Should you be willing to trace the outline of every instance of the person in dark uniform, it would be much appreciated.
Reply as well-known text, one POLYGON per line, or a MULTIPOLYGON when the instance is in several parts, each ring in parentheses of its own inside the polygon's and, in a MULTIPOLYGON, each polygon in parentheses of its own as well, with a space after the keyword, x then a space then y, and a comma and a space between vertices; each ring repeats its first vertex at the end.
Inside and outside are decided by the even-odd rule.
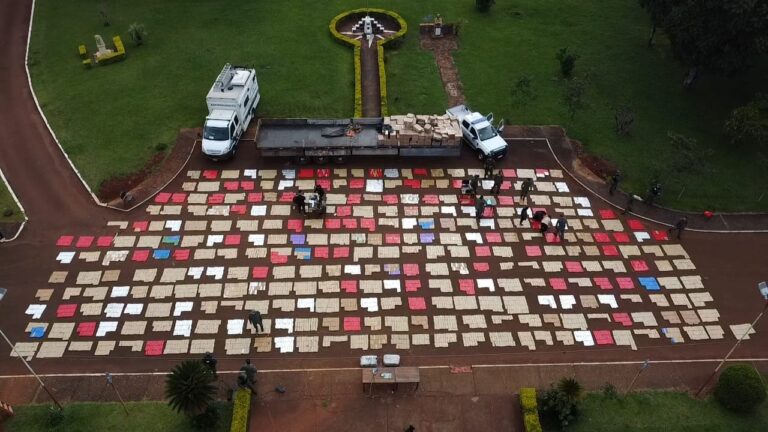
POLYGON ((479 221, 483 216, 484 211, 486 207, 486 202, 483 196, 479 196, 475 201, 476 219, 479 221))
POLYGON ((610 180, 609 195, 613 195, 617 189, 619 184, 622 179, 621 171, 617 170, 611 177, 610 180))
POLYGON ((662 187, 660 183, 656 182, 654 182, 649 191, 648 197, 646 201, 649 206, 653 205, 656 200, 662 195, 662 187))
POLYGON ((521 210, 520 215, 519 225, 522 225, 524 221, 528 219, 530 217, 530 213, 529 206, 525 205, 521 210))
POLYGON ((495 163, 493 159, 489 157, 486 157, 484 161, 484 178, 487 179, 491 179, 493 176, 493 172, 495 168, 495 163))
POLYGON ((521 192, 520 199, 521 201, 526 200, 530 193, 534 188, 534 184, 532 179, 528 178, 523 181, 523 182, 521 186, 521 192))
POLYGON ((250 322, 258 334, 259 330, 264 333, 263 319, 261 313, 258 311, 254 310, 249 314, 248 318, 250 322))
POLYGON ((318 196, 319 201, 323 202, 322 201, 325 195, 325 190, 319 183, 315 185, 314 191, 318 196))
POLYGON ((479 186, 479 175, 474 175, 469 181, 469 185, 471 189, 473 194, 477 194, 479 186))
POLYGON ((208 352, 207 351, 203 357, 203 362, 216 377, 217 375, 217 371, 216 367, 217 363, 217 359, 214 357, 212 353, 208 352))
POLYGON ((567 223, 566 219, 564 215, 560 215, 557 222, 555 226, 555 238, 560 237, 561 241, 565 241, 565 240, 564 236, 567 225, 567 223))
POLYGON ((493 177, 493 182, 494 180, 493 186, 491 190, 491 193, 495 195, 499 195, 501 186, 502 186, 503 180, 502 172, 498 171, 493 177))
POLYGON ((680 240, 681 238, 682 232, 686 229, 688 221, 687 217, 683 217, 677 221, 674 226, 668 229, 668 234, 672 235, 673 230, 677 232, 677 239, 680 240))
POLYGON ((305 214, 306 212, 306 203, 305 205, 306 198, 303 193, 304 192, 299 192, 294 196, 293 201, 295 209, 299 211, 300 213, 305 214))

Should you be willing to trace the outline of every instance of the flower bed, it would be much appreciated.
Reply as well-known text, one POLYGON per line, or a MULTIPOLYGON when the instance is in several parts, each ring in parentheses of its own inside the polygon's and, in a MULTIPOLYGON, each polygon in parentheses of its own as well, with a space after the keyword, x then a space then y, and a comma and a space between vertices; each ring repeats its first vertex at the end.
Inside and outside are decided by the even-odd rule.
POLYGON ((361 8, 342 13, 334 17, 329 24, 330 31, 336 39, 354 47, 355 89, 355 107, 354 116, 358 117, 362 116, 362 88, 361 65, 361 50, 362 44, 361 40, 351 38, 341 33, 338 29, 340 23, 345 19, 358 19, 368 14, 383 14, 396 21, 400 27, 398 31, 377 42, 379 81, 380 86, 381 110, 381 115, 384 116, 388 115, 385 64, 383 46, 384 45, 403 36, 407 31, 407 24, 401 16, 393 12, 381 9, 367 8, 361 8))

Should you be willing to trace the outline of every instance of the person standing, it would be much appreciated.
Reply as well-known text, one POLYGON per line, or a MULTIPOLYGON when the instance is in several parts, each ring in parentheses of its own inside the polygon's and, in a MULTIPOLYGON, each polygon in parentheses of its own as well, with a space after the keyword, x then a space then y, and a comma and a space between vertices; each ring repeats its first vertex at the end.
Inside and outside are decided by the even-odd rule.
POLYGON ((256 384, 256 377, 257 369, 251 364, 250 359, 246 359, 245 363, 240 369, 238 375, 237 381, 239 387, 243 388, 247 387, 251 390, 253 394, 258 393, 254 387, 255 382, 256 384))
POLYGON ((314 191, 317 195, 318 197, 318 201, 322 202, 325 195, 325 191, 323 187, 318 183, 317 183, 314 189, 314 191))
POLYGON ((501 170, 500 170, 493 176, 493 180, 494 182, 491 191, 492 194, 498 196, 503 182, 503 178, 501 170))
POLYGON ((303 193, 303 192, 300 191, 294 196, 293 201, 295 207, 300 213, 305 214, 306 212, 306 198, 303 193))
POLYGON ((625 208, 621 214, 624 215, 631 212, 633 206, 636 199, 634 194, 630 193, 628 197, 628 199, 625 208))
POLYGON ((613 195, 617 189, 619 184, 622 179, 621 171, 617 170, 611 177, 610 180, 609 195, 613 195))
POLYGON ((254 310, 249 314, 248 318, 250 322, 258 334, 259 330, 264 333, 263 319, 262 314, 258 311, 254 310))
POLYGON ((471 189, 473 194, 476 195, 478 191, 479 185, 479 175, 474 175, 469 181, 469 185, 471 189))
POLYGON ((564 236, 567 225, 567 223, 566 219, 564 215, 560 215, 555 226, 555 238, 559 237, 561 241, 565 241, 565 240, 564 236))
POLYGON ((213 374, 215 378, 217 375, 217 371, 216 367, 217 363, 217 359, 214 357, 212 353, 208 352, 206 352, 203 358, 203 362, 209 369, 213 374))
POLYGON ((493 172, 495 168, 495 164, 494 160, 490 157, 486 157, 484 161, 484 178, 487 179, 491 179, 493 176, 493 172))
POLYGON ((523 222, 528 219, 531 215, 530 214, 529 206, 526 205, 521 209, 520 214, 519 225, 522 226, 523 222))
POLYGON ((521 189, 520 200, 523 201, 527 202, 527 199, 531 191, 533 190, 534 186, 533 180, 529 178, 526 178, 523 182, 521 186, 521 189))
POLYGON ((476 218, 479 221, 483 216, 484 211, 486 207, 486 203, 484 198, 482 195, 477 198, 475 202, 476 218))
POLYGON ((688 221, 687 217, 682 217, 675 223, 674 227, 669 228, 667 233, 671 235, 673 231, 677 231, 677 239, 680 240, 681 238, 682 232, 686 229, 688 221))
POLYGON ((653 205, 656 200, 662 195, 662 188, 661 184, 657 182, 653 182, 653 183, 649 191, 649 194, 646 202, 649 206, 653 205))

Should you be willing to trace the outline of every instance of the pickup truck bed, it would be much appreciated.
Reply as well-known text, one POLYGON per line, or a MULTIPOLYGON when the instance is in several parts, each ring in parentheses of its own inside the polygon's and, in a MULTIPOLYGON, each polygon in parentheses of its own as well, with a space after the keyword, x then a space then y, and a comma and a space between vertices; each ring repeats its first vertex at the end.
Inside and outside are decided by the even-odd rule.
POLYGON ((364 118, 360 119, 260 119, 258 123, 255 142, 263 157, 339 157, 359 155, 443 156, 458 156, 460 152, 460 145, 426 145, 412 146, 389 139, 384 140, 380 130, 383 124, 383 118, 364 118), (345 127, 353 122, 360 126, 360 130, 353 136, 323 136, 323 132, 330 128, 345 127))

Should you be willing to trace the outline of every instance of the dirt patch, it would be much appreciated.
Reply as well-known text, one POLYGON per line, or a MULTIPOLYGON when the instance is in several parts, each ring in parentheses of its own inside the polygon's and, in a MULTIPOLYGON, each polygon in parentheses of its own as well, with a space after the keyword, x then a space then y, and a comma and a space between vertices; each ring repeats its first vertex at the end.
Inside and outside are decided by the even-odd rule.
POLYGON ((615 165, 596 156, 585 152, 583 146, 579 141, 571 139, 571 144, 573 147, 577 157, 578 163, 574 162, 574 168, 583 170, 585 168, 599 179, 604 179, 609 177, 615 173, 617 169, 615 165))
POLYGON ((139 172, 111 179, 103 183, 98 195, 102 201, 115 206, 123 206, 119 196, 121 192, 126 191, 133 195, 135 204, 140 202, 157 192, 181 169, 188 159, 194 145, 199 129, 182 129, 177 136, 176 142, 170 153, 166 156, 158 152, 139 172))
POLYGON ((449 100, 449 106, 453 106, 465 103, 465 98, 463 92, 463 86, 459 77, 459 73, 452 56, 452 51, 458 50, 458 37, 451 35, 447 35, 439 38, 435 38, 428 34, 421 34, 421 47, 426 50, 432 51, 447 95, 449 100))
POLYGON ((21 227, 23 223, 19 222, 0 222, 0 240, 7 240, 14 237, 21 227))

